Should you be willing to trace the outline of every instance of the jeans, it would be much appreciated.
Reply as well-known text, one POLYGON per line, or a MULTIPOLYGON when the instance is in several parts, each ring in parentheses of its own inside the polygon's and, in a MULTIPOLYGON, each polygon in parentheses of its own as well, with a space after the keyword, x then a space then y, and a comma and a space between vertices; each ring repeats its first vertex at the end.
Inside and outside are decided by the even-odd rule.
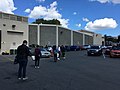
POLYGON ((54 60, 56 63, 57 59, 57 54, 54 54, 54 60))
POLYGON ((22 78, 21 77, 25 78, 26 76, 26 69, 28 60, 21 60, 23 61, 19 61, 19 67, 18 74, 18 78, 22 78))
POLYGON ((39 56, 35 56, 35 66, 39 66, 40 57, 39 56))

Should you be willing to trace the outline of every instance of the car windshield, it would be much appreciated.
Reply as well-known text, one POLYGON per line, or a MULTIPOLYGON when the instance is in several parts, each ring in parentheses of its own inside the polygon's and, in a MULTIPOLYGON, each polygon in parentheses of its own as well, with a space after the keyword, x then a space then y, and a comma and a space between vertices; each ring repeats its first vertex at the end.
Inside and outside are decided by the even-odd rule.
POLYGON ((91 46, 91 49, 99 49, 99 46, 91 46))
POLYGON ((113 45, 112 50, 120 50, 120 47, 116 46, 118 47, 114 46, 113 45))

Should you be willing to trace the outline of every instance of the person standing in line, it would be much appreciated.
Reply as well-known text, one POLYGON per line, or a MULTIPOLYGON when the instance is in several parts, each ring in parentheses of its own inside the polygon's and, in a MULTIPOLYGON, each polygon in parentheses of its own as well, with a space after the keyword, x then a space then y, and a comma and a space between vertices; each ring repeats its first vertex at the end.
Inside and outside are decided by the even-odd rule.
POLYGON ((61 54, 61 49, 59 44, 58 46, 58 60, 60 60, 61 54))
POLYGON ((19 67, 18 74, 18 78, 19 80, 23 79, 24 80, 28 79, 28 77, 26 77, 26 69, 28 61, 28 56, 31 56, 31 54, 27 45, 27 41, 25 40, 24 40, 22 45, 18 46, 17 51, 17 58, 19 62, 19 67))
POLYGON ((62 44, 61 49, 62 57, 65 61, 65 48, 62 44))
POLYGON ((37 47, 35 49, 35 68, 39 68, 39 63, 41 55, 41 52, 38 44, 37 47))
POLYGON ((58 51, 56 47, 56 45, 54 45, 53 48, 54 60, 54 62, 57 62, 57 55, 58 51))

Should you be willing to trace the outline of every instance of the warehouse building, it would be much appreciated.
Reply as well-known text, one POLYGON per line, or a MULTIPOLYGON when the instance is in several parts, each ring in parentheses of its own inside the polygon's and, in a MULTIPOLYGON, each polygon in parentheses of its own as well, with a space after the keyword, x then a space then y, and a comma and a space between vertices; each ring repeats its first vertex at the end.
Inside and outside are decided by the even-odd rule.
POLYGON ((85 42, 87 42, 84 44, 89 43, 93 43, 93 45, 103 45, 104 39, 102 35, 103 34, 98 34, 90 31, 84 30, 77 30, 80 32, 87 35, 84 37, 86 38, 85 42), (93 39, 92 42, 90 38, 94 38, 93 39), (91 36, 92 37, 90 37, 90 36, 91 36))
POLYGON ((0 12, 0 43, 1 41, 0 46, 0 50, 1 54, 3 52, 8 52, 13 49, 16 49, 18 45, 20 45, 24 39, 28 40, 28 18, 26 17, 19 16, 11 14, 7 14, 7 13, 0 12))
POLYGON ((37 45, 44 46, 49 45, 47 46, 60 45, 65 45, 69 46, 74 45, 80 46, 81 45, 88 44, 92 45, 94 42, 94 36, 91 34, 81 32, 72 30, 67 28, 65 28, 59 25, 40 24, 28 24, 28 17, 24 17, 16 15, 0 12, 0 45, 0 53, 5 52, 7 52, 12 53, 9 51, 14 50, 21 44, 23 40, 28 40, 30 46, 31 45, 37 45))
POLYGON ((88 44, 92 45, 93 43, 93 37, 89 35, 83 33, 77 32, 79 31, 74 31, 67 28, 65 28, 59 25, 55 25, 41 24, 29 24, 29 44, 31 45, 33 44, 43 46, 49 45, 48 46, 58 45, 56 46, 61 45, 68 45, 66 46, 75 45, 79 46, 81 45, 88 44))

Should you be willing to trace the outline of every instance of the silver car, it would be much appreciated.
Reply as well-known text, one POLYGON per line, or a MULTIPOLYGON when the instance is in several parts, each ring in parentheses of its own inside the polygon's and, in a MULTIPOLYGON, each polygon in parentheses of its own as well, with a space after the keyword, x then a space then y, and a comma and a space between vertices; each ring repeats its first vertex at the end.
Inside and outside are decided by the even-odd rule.
POLYGON ((40 49, 41 53, 41 57, 50 57, 51 55, 51 53, 44 48, 42 48, 40 49))

